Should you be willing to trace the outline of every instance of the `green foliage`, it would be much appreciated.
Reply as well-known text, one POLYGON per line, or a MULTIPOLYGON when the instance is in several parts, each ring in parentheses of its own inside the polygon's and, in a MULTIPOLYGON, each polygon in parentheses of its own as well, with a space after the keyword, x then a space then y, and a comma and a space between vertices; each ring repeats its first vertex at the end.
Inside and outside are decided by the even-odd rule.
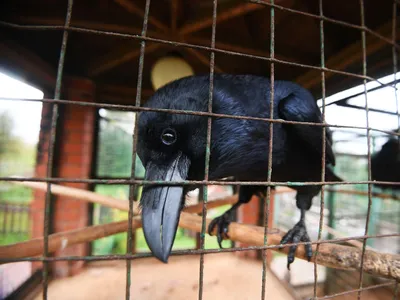
MULTIPOLYGON (((36 149, 35 145, 31 145, 26 143, 21 139, 12 133, 14 123, 10 115, 5 111, 0 114, 0 176, 5 176, 18 175, 29 176, 33 173, 35 162, 36 149)), ((15 204, 28 204, 32 198, 32 189, 16 185, 6 182, 0 182, 0 203, 15 204)), ((29 217, 26 212, 14 211, 11 213, 9 210, 6 217, 6 212, 3 208, 0 212, 0 231, 6 228, 11 228, 23 232, 29 232, 29 217)), ((28 233, 0 233, 0 245, 7 245, 29 239, 28 233)))
MULTIPOLYGON (((97 176, 127 177, 131 176, 132 155, 133 139, 126 131, 109 121, 101 120, 100 125, 99 143, 97 167, 98 167, 97 176)), ((136 166, 135 175, 138 177, 144 177, 145 170, 138 156, 136 156, 136 166)))
POLYGON ((15 139, 12 134, 13 121, 10 115, 5 111, 0 113, 0 158, 3 158, 5 155, 17 150, 17 149, 14 144, 15 140, 15 139))
POLYGON ((6 111, 0 113, 0 159, 1 165, 0 172, 3 177, 12 174, 19 174, 33 171, 36 149, 35 145, 31 145, 26 143, 18 137, 13 134, 12 130, 14 123, 10 115, 6 111))
POLYGON ((1 183, 0 186, 0 203, 24 204, 30 202, 32 198, 32 193, 33 193, 32 189, 8 183, 1 183))
POLYGON ((29 235, 28 234, 12 233, 7 233, 9 234, 5 235, 0 234, 0 246, 13 244, 16 243, 28 240, 29 239, 29 235))

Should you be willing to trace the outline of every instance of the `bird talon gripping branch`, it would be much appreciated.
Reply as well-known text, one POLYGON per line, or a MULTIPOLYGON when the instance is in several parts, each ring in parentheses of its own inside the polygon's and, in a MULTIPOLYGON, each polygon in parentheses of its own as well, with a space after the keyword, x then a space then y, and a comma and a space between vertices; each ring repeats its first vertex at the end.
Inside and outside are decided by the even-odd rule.
POLYGON ((229 218, 229 211, 211 221, 209 225, 208 230, 209 235, 213 235, 212 234, 215 228, 217 228, 217 235, 216 233, 218 243, 220 248, 224 248, 222 246, 222 241, 225 239, 229 238, 228 234, 230 221, 229 218))
MULTIPOLYGON (((260 120, 260 118, 270 118, 270 110, 271 82, 266 78, 250 75, 214 74, 213 84, 212 113, 225 114, 226 117, 212 118, 211 135, 211 143, 207 144, 208 116, 201 115, 208 111, 210 80, 209 75, 184 77, 159 88, 145 104, 148 108, 180 110, 180 114, 161 112, 143 111, 139 113, 138 138, 137 152, 146 170, 145 181, 156 181, 158 185, 144 186, 141 199, 143 230, 147 242, 153 254, 162 261, 167 262, 175 236, 186 193, 195 187, 185 185, 167 184, 171 182, 194 180, 205 180, 205 170, 206 152, 210 150, 208 174, 209 181, 232 177, 240 181, 267 181, 269 166, 269 152, 272 151, 272 182, 308 182, 321 180, 322 153, 325 153, 325 181, 341 181, 328 166, 335 164, 330 130, 326 127, 325 152, 322 147, 323 135, 323 127, 302 124, 298 122, 323 123, 321 113, 315 100, 309 92, 295 83, 276 80, 274 84, 273 118, 294 122, 292 124, 274 123, 272 150, 269 145, 270 135, 269 122, 260 120), (181 111, 192 111, 186 115, 181 111), (159 185, 164 181, 167 185, 159 185)), ((239 190, 239 199, 225 214, 210 223, 209 232, 217 226, 217 241, 221 245, 223 237, 227 237, 230 217, 241 205, 249 202, 253 195, 264 196, 267 185, 242 185, 239 190)), ((312 198, 319 193, 321 186, 304 184, 291 187, 297 191, 296 199, 297 206, 301 211, 303 221, 305 212, 311 205, 312 198)), ((290 241, 309 241, 305 226, 301 227, 300 222, 294 228, 290 241)), ((290 250, 288 261, 294 260, 295 247, 290 250)))

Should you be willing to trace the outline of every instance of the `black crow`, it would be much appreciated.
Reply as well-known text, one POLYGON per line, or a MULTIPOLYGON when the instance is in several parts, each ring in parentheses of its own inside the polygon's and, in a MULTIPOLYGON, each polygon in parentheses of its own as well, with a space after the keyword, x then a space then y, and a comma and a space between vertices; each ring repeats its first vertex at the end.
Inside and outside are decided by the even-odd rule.
MULTIPOLYGON (((138 155, 146 169, 145 179, 161 181, 204 180, 207 126, 207 117, 195 115, 174 114, 155 112, 140 112, 139 119, 138 155)), ((212 120, 209 172, 209 181, 230 177, 242 181, 267 181, 269 142, 269 123, 265 121, 217 117, 212 120)), ((274 123, 273 127, 272 182, 300 182, 321 181, 322 155, 322 126, 274 123)), ((147 243, 154 255, 162 261, 167 262, 175 236, 181 210, 184 206, 184 197, 188 191, 196 187, 187 185, 175 186, 146 185, 143 190, 141 200, 143 229, 147 243)), ((212 104, 212 113, 265 118, 270 117, 270 81, 266 78, 249 75, 215 74, 212 104)), ((145 105, 145 107, 207 112, 209 99, 209 75, 185 77, 168 84, 156 91, 145 105)), ((275 81, 274 107, 273 114, 274 119, 322 123, 321 114, 315 100, 308 91, 294 83, 285 81, 275 81)), ((311 206, 313 197, 319 193, 321 186, 313 185, 291 186, 297 191, 296 200, 297 206, 301 211, 300 221, 283 237, 282 244, 310 241, 304 221, 306 212, 311 206)), ((223 237, 227 236, 231 216, 239 206, 250 201, 252 195, 265 196, 266 185, 243 185, 240 189, 238 202, 221 216, 213 220, 208 228, 209 232, 218 225, 218 241, 220 245, 223 237)), ((326 144, 326 181, 341 181, 328 166, 335 164, 331 134, 327 129, 326 144)), ((288 258, 288 267, 294 260, 295 246, 291 246, 288 258)), ((312 255, 311 245, 306 245, 306 252, 309 259, 312 255)))
MULTIPOLYGON (((391 137, 382 147, 379 152, 372 155, 371 160, 371 174, 372 180, 381 181, 400 182, 400 139, 397 137, 391 137)), ((375 186, 380 188, 383 190, 391 190, 393 193, 400 190, 400 185, 387 185, 376 183, 375 186)), ((394 132, 400 133, 400 129, 394 132)))

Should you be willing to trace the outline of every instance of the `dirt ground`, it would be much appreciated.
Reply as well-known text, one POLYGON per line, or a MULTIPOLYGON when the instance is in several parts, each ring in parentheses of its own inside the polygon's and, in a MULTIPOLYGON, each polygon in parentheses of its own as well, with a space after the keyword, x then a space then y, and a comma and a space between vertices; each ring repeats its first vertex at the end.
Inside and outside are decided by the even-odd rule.
MULTIPOLYGON (((179 300, 198 299, 199 256, 186 256, 184 257, 171 257, 167 265, 150 258, 137 260, 132 263, 131 299, 140 300, 153 300, 170 299, 179 300)), ((260 299, 261 289, 262 263, 258 261, 254 261, 240 258, 230 253, 205 255, 203 299, 227 299, 231 300, 260 299)), ((121 261, 117 262, 97 263, 91 264, 81 273, 73 277, 55 280, 50 284, 48 292, 48 299, 53 300, 92 300, 125 299, 125 277, 126 272, 125 263, 121 261)), ((278 280, 268 271, 266 281, 266 287, 267 299, 280 300, 292 300, 293 298, 278 280)), ((37 300, 42 299, 42 295, 38 295, 37 300)))

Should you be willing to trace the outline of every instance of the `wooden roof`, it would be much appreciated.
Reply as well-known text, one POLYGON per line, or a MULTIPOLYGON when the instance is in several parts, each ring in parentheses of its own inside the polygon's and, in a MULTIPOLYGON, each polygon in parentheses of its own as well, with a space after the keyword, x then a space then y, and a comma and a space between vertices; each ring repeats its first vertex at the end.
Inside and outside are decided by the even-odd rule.
MULTIPOLYGON (((113 103, 133 103, 137 81, 140 43, 138 39, 72 31, 69 35, 65 64, 65 74, 90 78, 97 83, 98 101, 113 103)), ((0 25, 0 67, 5 68, 46 90, 52 96, 62 37, 62 30, 24 30, 0 25)), ((266 5, 234 0, 218 0, 216 38, 216 48, 266 57, 270 56, 270 7, 266 5)), ((185 42, 210 47, 212 21, 212 1, 198 0, 153 0, 151 4, 147 36, 165 40, 185 42)), ((277 8, 275 10, 275 57, 281 60, 320 67, 320 22, 317 18, 277 8)), ((73 7, 71 26, 77 27, 132 34, 140 34, 143 22, 145 0, 75 0, 73 7)), ((324 43, 326 67, 333 69, 362 74, 362 47, 360 30, 325 20, 324 25, 324 43)), ((0 20, 21 25, 63 25, 67 8, 67 0, 3 0, 0 4, 0 20)), ((151 42, 147 42, 144 62, 143 85, 143 96, 146 97, 152 93, 150 78, 151 67, 156 60, 171 53, 181 55, 189 62, 197 74, 209 72, 209 51, 151 42)), ((368 75, 375 78, 393 72, 392 44, 367 32, 368 75)), ((270 66, 269 61, 234 55, 216 53, 215 66, 217 72, 254 74, 269 76, 270 66)), ((392 30, 393 0, 365 0, 365 26, 392 40, 392 30)), ((275 79, 293 80, 310 89, 317 98, 321 95, 321 71, 285 64, 275 63, 275 79)), ((324 0, 323 12, 326 17, 356 25, 361 23, 359 0, 324 0)), ((363 82, 359 79, 327 72, 327 95, 363 82)), ((275 0, 276 5, 316 15, 319 15, 319 0, 275 0)), ((397 42, 400 35, 400 28, 397 22, 397 42)))

